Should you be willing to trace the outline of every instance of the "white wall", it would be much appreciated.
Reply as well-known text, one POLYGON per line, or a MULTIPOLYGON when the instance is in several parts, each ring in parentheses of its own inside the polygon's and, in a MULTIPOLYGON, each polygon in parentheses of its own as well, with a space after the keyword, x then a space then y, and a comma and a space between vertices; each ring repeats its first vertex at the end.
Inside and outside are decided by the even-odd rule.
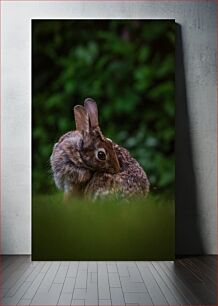
MULTIPOLYGON (((217 253, 216 222, 217 215, 216 208, 216 192, 217 188, 216 179, 216 89, 216 1, 122 1, 118 2, 112 1, 58 1, 34 1, 30 3, 26 1, 2 1, 2 68, 2 92, 1 111, 2 123, 1 127, 2 137, 2 179, 1 224, 2 228, 1 237, 1 251, 5 254, 31 254, 31 248, 31 65, 31 18, 94 18, 116 18, 173 19, 181 25, 184 54, 184 66, 187 94, 187 105, 190 121, 190 134, 193 153, 194 171, 196 179, 197 205, 196 210, 189 211, 187 204, 182 208, 181 203, 179 210, 181 216, 178 231, 179 242, 177 249, 179 253, 195 253, 197 249, 190 239, 189 232, 192 228, 193 218, 198 217, 200 224, 200 232, 204 246, 204 251, 208 253, 217 253)), ((182 156, 182 149, 176 152, 182 156)), ((176 164, 178 170, 181 164, 176 164)))

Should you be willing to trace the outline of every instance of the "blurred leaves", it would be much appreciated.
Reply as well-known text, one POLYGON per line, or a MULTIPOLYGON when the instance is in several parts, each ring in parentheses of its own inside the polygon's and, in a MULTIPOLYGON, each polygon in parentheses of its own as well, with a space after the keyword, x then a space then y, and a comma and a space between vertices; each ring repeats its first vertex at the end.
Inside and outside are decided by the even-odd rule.
POLYGON ((101 127, 105 135, 121 145, 127 148, 145 169, 153 186, 159 190, 172 190, 174 186, 174 139, 175 135, 174 126, 175 107, 174 100, 174 48, 175 38, 173 21, 101 20, 33 20, 33 47, 32 51, 33 73, 33 192, 46 192, 51 191, 55 188, 51 177, 49 161, 53 146, 62 134, 75 128, 73 113, 73 106, 82 103, 86 97, 92 97, 98 102, 101 127))

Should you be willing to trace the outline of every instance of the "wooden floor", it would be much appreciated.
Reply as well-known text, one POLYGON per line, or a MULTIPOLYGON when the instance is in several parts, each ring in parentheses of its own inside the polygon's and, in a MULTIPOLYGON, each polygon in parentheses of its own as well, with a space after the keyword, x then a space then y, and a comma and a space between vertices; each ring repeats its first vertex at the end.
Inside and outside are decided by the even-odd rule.
POLYGON ((1 305, 132 305, 217 305, 216 299, 217 279, 216 268, 217 260, 215 256, 193 257, 180 259, 173 262, 35 262, 31 262, 30 256, 3 256, 1 262, 2 271, 1 276, 1 292, 2 298, 1 305))

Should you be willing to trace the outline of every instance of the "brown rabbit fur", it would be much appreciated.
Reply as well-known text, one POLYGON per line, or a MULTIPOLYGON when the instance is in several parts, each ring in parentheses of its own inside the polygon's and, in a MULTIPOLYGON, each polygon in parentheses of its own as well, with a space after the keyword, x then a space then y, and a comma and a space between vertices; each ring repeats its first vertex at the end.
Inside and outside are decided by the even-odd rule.
POLYGON ((110 195, 128 198, 135 196, 146 196, 149 190, 149 181, 144 171, 138 163, 130 154, 126 149, 114 143, 109 139, 103 136, 98 123, 98 111, 96 102, 88 97, 84 103, 84 107, 79 105, 74 108, 74 113, 76 125, 76 131, 69 132, 62 136, 59 141, 55 145, 50 160, 55 182, 58 188, 63 189, 66 195, 81 194, 93 199, 98 199, 110 195))

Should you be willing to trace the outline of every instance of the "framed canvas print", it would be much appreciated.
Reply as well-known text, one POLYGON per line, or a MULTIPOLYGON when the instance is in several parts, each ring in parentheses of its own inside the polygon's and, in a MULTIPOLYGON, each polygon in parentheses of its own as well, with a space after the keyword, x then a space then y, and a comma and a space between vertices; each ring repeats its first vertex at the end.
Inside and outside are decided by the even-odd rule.
POLYGON ((173 260, 175 241, 175 203, 174 199, 175 173, 174 143, 175 135, 175 103, 174 98, 175 86, 174 82, 175 66, 175 20, 105 20, 42 20, 32 19, 32 260, 173 260))

